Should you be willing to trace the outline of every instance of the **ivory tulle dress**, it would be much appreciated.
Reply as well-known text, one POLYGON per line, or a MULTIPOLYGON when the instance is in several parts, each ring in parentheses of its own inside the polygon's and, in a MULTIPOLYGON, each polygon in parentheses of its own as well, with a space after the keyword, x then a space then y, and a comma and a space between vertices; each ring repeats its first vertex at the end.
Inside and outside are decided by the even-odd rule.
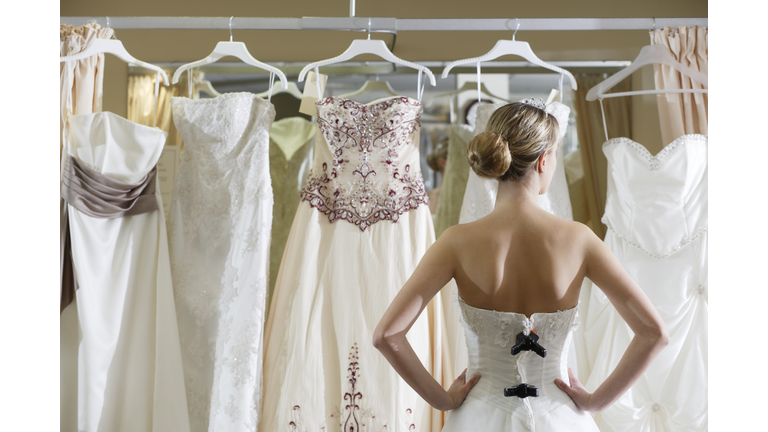
POLYGON ((271 103, 250 93, 227 93, 211 99, 172 98, 173 120, 186 146, 174 190, 170 219, 171 260, 191 431, 253 431, 257 425, 261 399, 263 336, 273 198, 269 173, 269 131, 275 112, 271 103))
MULTIPOLYGON (((382 315, 434 240, 434 232, 419 165, 420 103, 403 96, 362 104, 343 98, 329 97, 316 102, 318 123, 313 169, 303 190, 277 278, 266 329, 266 349, 264 369, 264 406, 259 431, 428 431, 431 427, 432 409, 407 384, 372 345, 372 334, 382 315)), ((407 336, 421 361, 431 372, 432 366, 429 314, 424 313, 413 326, 407 336)))
MULTIPOLYGON (((708 137, 701 135, 682 135, 653 157, 642 145, 627 138, 612 138, 602 146, 608 161, 608 188, 605 213, 602 220, 608 227, 605 241, 629 274, 645 292, 667 325, 670 342, 631 389, 610 407, 595 417, 602 431, 651 432, 706 431, 708 427, 708 261, 707 244, 708 212, 707 159, 708 137)), ((586 279, 581 294, 583 325, 576 334, 579 377, 589 391, 593 391, 615 367, 631 340, 632 332, 603 293, 586 279)))
POLYGON ((479 372, 481 378, 468 394, 462 405, 448 414, 443 432, 467 432, 471 431, 500 432, 599 432, 597 426, 589 413, 579 410, 567 394, 558 388, 554 382, 557 377, 568 383, 567 361, 573 331, 578 325, 578 307, 552 313, 536 313, 528 317, 520 313, 500 312, 472 307, 458 297, 469 354, 468 378, 479 372), (542 357, 533 350, 523 350, 513 356, 511 348, 517 344, 519 334, 531 337, 534 333, 538 338, 538 344, 546 350, 546 356, 542 357), (517 395, 505 396, 505 389, 518 387, 523 384, 538 388, 538 396, 521 397, 517 395))

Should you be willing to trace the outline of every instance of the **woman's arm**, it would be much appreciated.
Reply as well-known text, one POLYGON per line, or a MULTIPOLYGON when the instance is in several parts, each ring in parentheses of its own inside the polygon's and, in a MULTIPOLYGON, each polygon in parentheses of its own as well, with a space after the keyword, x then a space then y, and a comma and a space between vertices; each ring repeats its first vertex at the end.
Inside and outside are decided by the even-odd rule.
POLYGON ((586 276, 604 292, 619 314, 634 332, 634 336, 627 349, 614 370, 593 394, 589 394, 569 370, 570 386, 558 379, 555 383, 569 395, 581 410, 599 412, 610 406, 637 381, 660 351, 670 342, 666 327, 656 309, 642 290, 623 268, 611 250, 590 231, 588 234, 586 260, 586 276))
POLYGON ((470 389, 480 379, 478 374, 465 383, 465 372, 458 377, 447 393, 429 373, 423 365, 406 338, 406 334, 431 299, 454 277, 455 259, 451 249, 449 229, 428 249, 413 273, 384 314, 373 334, 373 344, 384 356, 403 379, 426 401, 432 406, 443 411, 454 409, 460 406, 470 389))

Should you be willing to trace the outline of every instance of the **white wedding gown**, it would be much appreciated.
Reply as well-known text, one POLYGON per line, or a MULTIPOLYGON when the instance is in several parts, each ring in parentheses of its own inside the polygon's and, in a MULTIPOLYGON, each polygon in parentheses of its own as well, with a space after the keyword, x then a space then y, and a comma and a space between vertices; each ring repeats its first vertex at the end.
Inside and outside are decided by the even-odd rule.
MULTIPOLYGON (((494 209, 498 188, 498 180, 482 179, 470 169, 469 177, 461 210, 459 223, 466 223, 475 221, 489 214, 494 209)), ((572 220, 572 210, 564 168, 562 146, 557 155, 558 162, 554 175, 547 193, 539 196, 539 205, 547 211, 563 219, 572 220)), ((553 102, 547 105, 546 110, 556 118, 560 126, 559 134, 561 140, 567 131, 568 119, 570 108, 560 102, 553 102)), ((486 126, 493 112, 505 104, 486 104, 478 107, 476 125, 474 133, 475 136, 485 131, 486 126)))
MULTIPOLYGON (((682 136, 653 156, 641 145, 627 138, 612 138, 602 146, 608 161, 608 187, 605 213, 602 220, 608 227, 605 241, 629 274, 648 296, 667 325, 671 343, 661 352, 638 382, 613 405, 595 417, 602 432, 660 432, 707 431, 708 339, 707 168, 707 136, 690 134, 682 136)), ((599 288, 586 279, 581 292, 583 326, 576 335, 580 381, 592 392, 614 369, 634 335, 599 288)))
MULTIPOLYGON (((343 98, 330 97, 317 101, 317 131, 313 165, 292 225, 276 282, 266 329, 266 348, 264 370, 264 405, 259 432, 379 431, 402 432, 414 430, 428 432, 432 427, 432 409, 395 371, 371 343, 375 327, 434 239, 434 231, 419 165, 420 102, 399 96, 363 105, 343 98)), ((409 330, 408 338, 419 358, 428 370, 432 370, 432 345, 428 313, 424 313, 409 330)))
POLYGON ((258 421, 261 399, 263 340, 273 199, 269 173, 269 131, 275 112, 271 103, 250 93, 229 93, 210 99, 172 98, 173 120, 186 146, 174 189, 170 219, 171 259, 191 431, 253 431, 258 421))
POLYGON ((568 383, 567 361, 573 331, 578 325, 578 307, 552 313, 536 313, 529 317, 518 313, 500 312, 472 307, 458 297, 464 331, 469 352, 469 363, 466 376, 470 378, 477 372, 482 377, 469 392, 461 406, 448 414, 443 432, 477 431, 490 432, 599 432, 595 422, 587 412, 579 410, 567 394, 558 388, 554 382, 556 377, 568 383), (547 350, 545 357, 528 350, 512 355, 511 350, 516 343, 519 332, 530 336, 532 330, 539 337, 538 344, 547 350), (538 388, 538 397, 505 396, 505 388, 518 386, 523 383, 538 388))
MULTIPOLYGON (((77 421, 68 421, 76 413, 62 412, 62 431, 111 431, 118 432, 149 431, 156 432, 189 431, 179 340, 173 296, 165 221, 158 181, 155 193, 158 210, 136 215, 111 218, 99 218, 89 216, 68 205, 69 228, 71 235, 72 258, 79 287, 75 296, 81 332, 78 351, 77 388, 62 389, 62 398, 74 398, 77 402, 77 421)), ((134 123, 109 112, 68 116, 68 139, 64 151, 91 169, 120 182, 133 183, 141 181, 157 163, 168 135, 163 130, 134 123)), ((69 329, 62 337, 62 344, 78 335, 76 329, 69 329)))

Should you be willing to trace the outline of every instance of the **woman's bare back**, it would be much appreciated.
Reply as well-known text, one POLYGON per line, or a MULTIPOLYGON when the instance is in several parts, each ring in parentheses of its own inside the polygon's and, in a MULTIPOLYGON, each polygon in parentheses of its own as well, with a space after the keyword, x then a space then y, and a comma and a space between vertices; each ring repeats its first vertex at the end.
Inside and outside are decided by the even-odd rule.
POLYGON ((469 304, 478 308, 521 313, 528 316, 536 312, 551 312, 568 309, 577 304, 581 284, 586 272, 584 262, 587 227, 579 223, 563 220, 537 207, 523 206, 515 209, 497 209, 487 216, 472 223, 454 226, 443 234, 448 236, 458 262, 454 274, 460 296, 469 304))

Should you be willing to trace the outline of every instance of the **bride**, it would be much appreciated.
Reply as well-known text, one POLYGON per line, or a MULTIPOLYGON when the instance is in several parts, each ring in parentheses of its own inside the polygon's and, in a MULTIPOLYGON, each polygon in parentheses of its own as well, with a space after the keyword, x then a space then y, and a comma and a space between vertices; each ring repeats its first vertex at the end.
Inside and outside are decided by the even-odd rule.
POLYGON ((428 251, 383 316, 374 333, 373 344, 411 387, 436 409, 449 411, 443 431, 599 431, 588 412, 599 412, 612 404, 638 379, 669 340, 665 324, 643 291, 629 276, 606 245, 584 225, 556 217, 537 206, 537 196, 546 192, 557 164, 558 124, 554 117, 545 112, 543 101, 536 99, 510 104, 495 111, 485 130, 470 142, 467 154, 471 167, 479 177, 500 180, 495 208, 488 216, 471 223, 454 226, 445 231, 428 251), (600 287, 635 334, 618 365, 594 393, 588 393, 566 365, 572 330, 578 325, 578 300, 583 278, 587 277, 600 287), (456 281, 470 364, 446 392, 422 365, 405 335, 433 296, 452 279, 456 281))

